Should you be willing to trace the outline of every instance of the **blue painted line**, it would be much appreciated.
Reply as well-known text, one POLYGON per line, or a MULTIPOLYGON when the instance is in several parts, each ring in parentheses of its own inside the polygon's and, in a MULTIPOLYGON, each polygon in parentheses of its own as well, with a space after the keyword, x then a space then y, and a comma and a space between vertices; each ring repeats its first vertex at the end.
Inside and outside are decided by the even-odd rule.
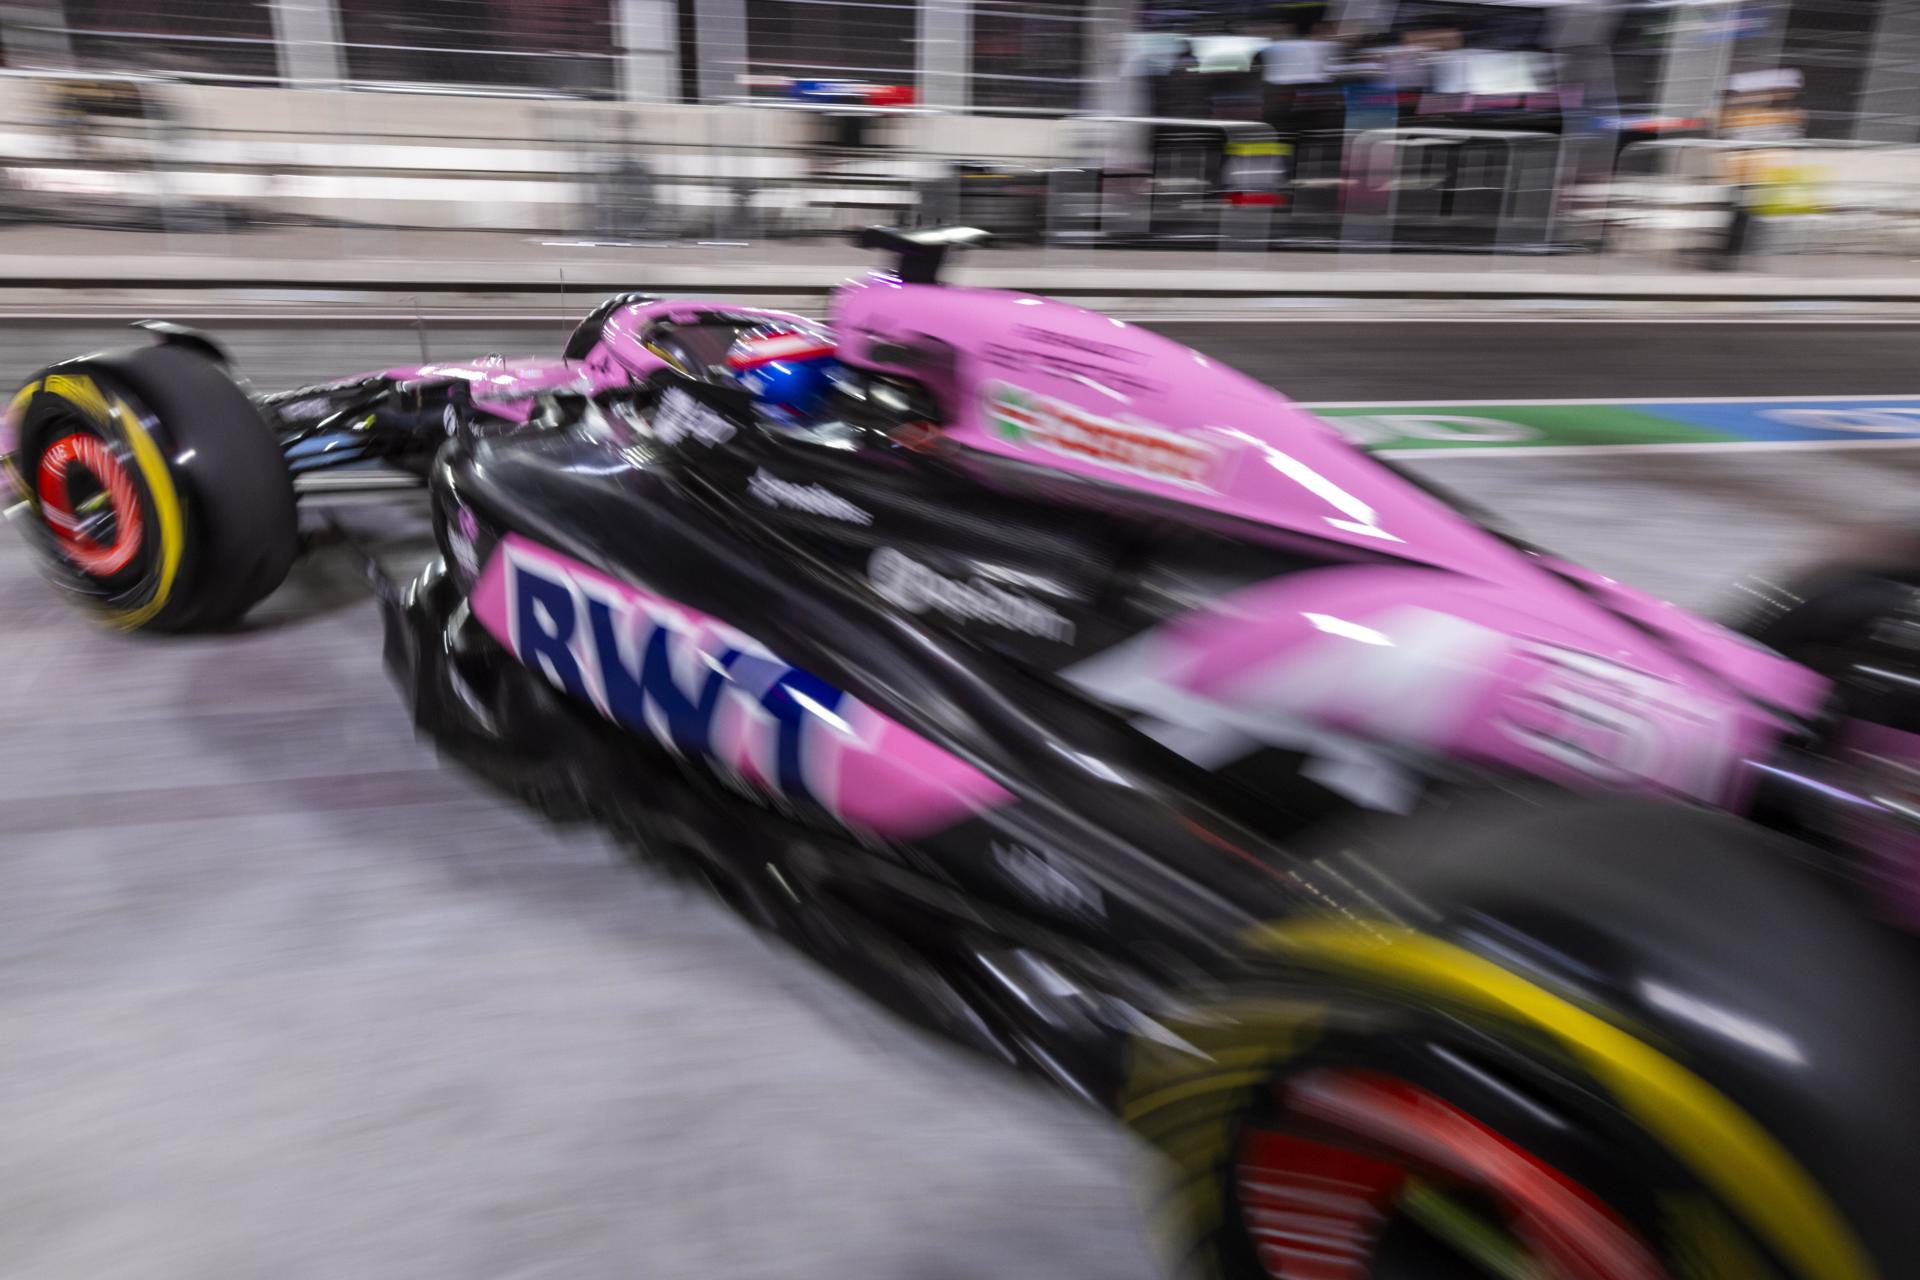
POLYGON ((1733 439, 1753 441, 1825 441, 1855 439, 1920 439, 1920 398, 1904 401, 1850 398, 1780 400, 1773 402, 1634 402, 1634 411, 1724 433, 1733 439))

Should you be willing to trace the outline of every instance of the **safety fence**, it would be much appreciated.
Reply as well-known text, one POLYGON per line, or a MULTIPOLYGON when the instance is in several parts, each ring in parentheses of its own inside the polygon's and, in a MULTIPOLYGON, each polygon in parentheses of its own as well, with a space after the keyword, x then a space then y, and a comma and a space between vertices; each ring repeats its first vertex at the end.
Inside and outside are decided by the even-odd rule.
POLYGON ((1624 149, 1610 179, 1568 191, 1569 215, 1592 226, 1612 250, 1676 263, 1786 254, 1911 254, 1920 243, 1920 148, 1894 144, 1796 140, 1742 140, 1693 138, 1640 142, 1624 149))
POLYGON ((1375 250, 1405 247, 1506 252, 1542 252, 1564 247, 1554 241, 1554 216, 1563 138, 1536 132, 1398 127, 1365 130, 1353 135, 1342 155, 1349 174, 1340 226, 1340 245, 1346 249, 1375 250))
POLYGON ((616 90, 619 41, 609 0, 305 0, 16 0, 0 9, 0 38, 11 69, 57 70, 85 75, 154 74, 197 83, 274 86, 321 83, 478 91, 531 89, 580 96, 612 96, 616 90))
POLYGON ((1171 118, 1079 116, 1066 121, 1067 162, 1040 169, 967 162, 955 163, 919 202, 931 222, 956 220, 982 226, 1016 242, 1137 247, 1208 247, 1231 251, 1296 248, 1532 253, 1573 249, 1574 237, 1556 221, 1556 195, 1566 148, 1557 134, 1418 128, 1313 133, 1284 140, 1271 127, 1253 122, 1171 118))
MULTIPOLYGON (((574 174, 576 196, 565 231, 614 239, 702 238, 737 241, 829 234, 873 223, 906 223, 921 215, 922 194, 945 168, 927 149, 940 144, 939 131, 953 120, 923 109, 863 107, 834 109, 787 103, 743 103, 724 108, 581 109, 581 104, 546 104, 537 110, 543 135, 553 139, 559 156, 574 174)), ((1003 129, 1002 150, 1035 144, 1033 130, 1003 129)))
POLYGON ((76 77, 0 74, 0 220, 192 231, 296 223, 557 233, 607 239, 756 239, 826 233, 872 222, 900 223, 918 216, 922 193, 958 157, 1029 166, 1058 154, 1052 121, 961 117, 915 108, 826 108, 789 103, 692 106, 582 101, 550 96, 386 98, 362 93, 212 88, 137 77, 76 77))
POLYGON ((156 228, 185 234, 291 222, 553 233, 607 240, 751 240, 818 235, 872 222, 972 223, 996 232, 1001 243, 1088 247, 1531 253, 1595 251, 1670 265, 1723 265, 1729 256, 1907 251, 1920 239, 1920 148, 1686 139, 1637 144, 1596 163, 1591 141, 1542 132, 1409 127, 1283 135, 1256 121, 1093 115, 1040 118, 951 113, 924 107, 740 99, 710 106, 618 103, 539 93, 484 98, 225 88, 157 78, 0 73, 0 220, 156 228))
POLYGON ((1254 122, 1123 116, 1083 116, 1071 120, 1068 138, 1075 164, 1056 169, 1050 176, 1045 214, 1047 240, 1057 244, 1091 243, 1215 247, 1231 251, 1266 248, 1283 178, 1279 165, 1282 149, 1272 128, 1254 122))
POLYGON ((795 85, 852 80, 946 107, 1068 112, 1085 108, 1115 70, 1097 33, 1120 25, 1122 10, 1106 11, 1097 0, 10 0, 0 6, 0 66, 83 75, 159 75, 192 83, 278 87, 344 87, 480 93, 532 91, 576 98, 713 103, 746 92, 758 97, 785 97, 795 85))

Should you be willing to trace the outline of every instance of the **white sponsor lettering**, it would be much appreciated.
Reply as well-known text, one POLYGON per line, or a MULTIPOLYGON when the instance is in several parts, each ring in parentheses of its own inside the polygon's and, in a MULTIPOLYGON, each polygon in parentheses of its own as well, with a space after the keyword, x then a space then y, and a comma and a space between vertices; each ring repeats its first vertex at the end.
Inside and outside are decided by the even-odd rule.
POLYGON ((1730 732, 1725 706, 1700 699, 1682 686, 1587 653, 1524 640, 1515 649, 1539 660, 1538 669, 1494 723, 1506 736, 1560 764, 1612 785, 1653 777, 1686 794, 1715 797, 1724 791, 1730 732), (1545 723, 1527 715, 1529 704, 1552 713, 1545 723))
POLYGON ((1043 904, 1073 912, 1098 915, 1104 910, 1099 890, 1066 874, 1027 847, 995 841, 991 846, 991 852, 1008 876, 1043 904))
POLYGON ((335 410, 334 401, 324 398, 293 401, 278 406, 278 413, 285 421, 314 421, 325 417, 335 410))
POLYGON ((734 435, 736 428, 732 423, 679 388, 673 388, 662 396, 651 422, 653 433, 665 443, 672 445, 691 439, 710 446, 724 443, 734 435))
POLYGON ((769 506, 785 507, 828 518, 864 525, 873 523, 871 514, 820 485, 786 481, 760 468, 749 479, 749 491, 754 497, 769 506))
POLYGON ((893 548, 876 549, 868 564, 868 577, 876 593, 891 604, 913 614, 931 609, 960 622, 978 621, 1066 643, 1072 640, 1075 629, 1070 621, 1050 607, 978 578, 965 582, 945 577, 893 548))

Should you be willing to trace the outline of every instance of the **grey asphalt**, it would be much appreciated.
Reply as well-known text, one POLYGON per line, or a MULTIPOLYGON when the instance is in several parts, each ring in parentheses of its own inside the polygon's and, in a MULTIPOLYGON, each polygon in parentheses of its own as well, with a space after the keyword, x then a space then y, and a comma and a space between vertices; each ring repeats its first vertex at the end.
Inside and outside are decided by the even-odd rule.
POLYGON ((1126 1143, 1102 1119, 906 1028, 695 892, 645 869, 592 829, 555 829, 441 764, 415 736, 379 665, 377 619, 338 559, 311 565, 248 633, 154 644, 97 630, 50 598, 12 536, 0 544, 0 1202, 0 1275, 37 1280, 210 1280, 229 1277, 925 1277, 1152 1275, 1134 1220, 1126 1143))
MULTIPOLYGON (((1604 320, 1458 318, 1414 324, 1329 315, 1277 322, 1207 320, 1164 325, 1165 333, 1236 366, 1304 401, 1644 397, 1739 395, 1810 396, 1920 393, 1920 323, 1731 323, 1723 320, 1649 324, 1604 320)), ((419 337, 411 323, 388 321, 346 327, 261 320, 201 321, 185 315, 229 345, 242 370, 263 387, 281 387, 355 371, 418 361, 419 337)), ((0 318, 0 374, 9 387, 45 361, 136 340, 122 323, 20 320, 0 318)), ((427 350, 436 359, 485 353, 549 354, 563 347, 574 317, 555 309, 552 321, 431 322, 427 350)))
MULTIPOLYGON (((1152 1276, 1129 1193, 1129 1146, 1096 1116, 908 1029, 590 829, 555 829, 443 765, 415 738, 379 667, 376 616, 342 557, 322 554, 241 635, 158 642, 90 627, 50 597, 11 536, 0 547, 0 1273, 37 1280, 222 1280, 247 1277, 727 1277, 796 1279, 1152 1276)), ((1186 335, 1311 399, 1907 391, 1906 329, 1729 327, 1485 332, 1472 326, 1248 326, 1186 335)), ((1729 575, 1802 555, 1843 523, 1913 513, 1920 450, 1850 453, 1443 459, 1421 463, 1431 476, 1494 507, 1527 534, 1687 603, 1711 607, 1729 575)), ((289 382, 407 356, 412 335, 266 326, 232 335, 239 355, 263 382, 289 382)), ((113 334, 110 327, 0 326, 0 369, 13 373, 113 334)), ((472 326, 458 349, 540 349, 558 334, 472 326)), ((402 548, 418 536, 403 510, 383 530, 402 548)))

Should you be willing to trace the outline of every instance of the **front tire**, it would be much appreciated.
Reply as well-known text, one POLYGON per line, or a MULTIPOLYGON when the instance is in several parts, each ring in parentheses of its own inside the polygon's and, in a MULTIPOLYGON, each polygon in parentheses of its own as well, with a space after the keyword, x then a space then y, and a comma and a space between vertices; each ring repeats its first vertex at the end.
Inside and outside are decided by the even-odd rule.
POLYGON ((1180 1275, 1236 1280, 1404 1280, 1528 1274, 1563 1280, 1893 1280, 1918 1273, 1906 1189, 1914 1184, 1920 1027, 1906 955, 1792 865, 1791 843, 1720 815, 1637 800, 1560 800, 1549 805, 1481 804, 1388 837, 1346 840, 1329 860, 1355 892, 1342 914, 1280 921, 1251 940, 1248 972, 1135 1053, 1124 1114, 1164 1157, 1155 1218, 1180 1275))
POLYGON ((12 444, 7 460, 16 486, 34 516, 25 526, 49 579, 71 598, 118 628, 169 632, 218 629, 232 625, 284 580, 298 547, 297 519, 291 479, 275 439, 243 391, 211 361, 179 346, 162 345, 51 366, 17 393, 6 415, 12 444))

